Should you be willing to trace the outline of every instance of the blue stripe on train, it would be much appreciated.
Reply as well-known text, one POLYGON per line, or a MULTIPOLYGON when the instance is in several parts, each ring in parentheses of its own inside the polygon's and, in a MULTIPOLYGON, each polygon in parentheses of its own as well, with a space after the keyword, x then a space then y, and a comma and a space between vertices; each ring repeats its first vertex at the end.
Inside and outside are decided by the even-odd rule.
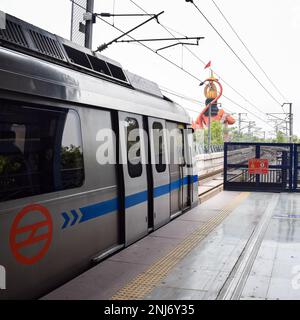
POLYGON ((169 193, 170 191, 170 184, 166 184, 166 185, 159 186, 154 188, 153 193, 154 198, 156 198, 169 193))
MULTIPOLYGON (((83 214, 79 222, 80 223, 105 215, 118 210, 119 206, 118 197, 110 200, 105 201, 80 208, 80 212, 83 214)), ((192 180, 191 182, 194 183, 198 181, 198 175, 192 176, 187 176, 182 179, 180 179, 169 184, 164 185, 154 188, 154 198, 156 198, 169 193, 174 190, 178 189, 182 185, 186 185, 192 180)), ((144 202, 148 200, 148 191, 144 191, 125 197, 125 208, 129 208, 144 202)), ((70 219, 66 212, 62 212, 62 216, 64 219, 63 229, 67 227, 69 223, 70 219)), ((73 222, 70 226, 74 225, 73 222)), ((74 209, 70 211, 75 211, 74 209)))
POLYGON ((80 223, 83 222, 90 220, 117 210, 118 210, 118 200, 119 199, 115 198, 114 199, 87 206, 82 208, 80 208, 80 210, 82 214, 82 218, 80 219, 80 223))
POLYGON ((193 179, 193 183, 199 182, 198 181, 198 175, 195 175, 191 178, 193 179))
POLYGON ((125 208, 129 208, 133 206, 137 205, 144 202, 148 200, 148 191, 144 191, 126 197, 125 200, 125 208))

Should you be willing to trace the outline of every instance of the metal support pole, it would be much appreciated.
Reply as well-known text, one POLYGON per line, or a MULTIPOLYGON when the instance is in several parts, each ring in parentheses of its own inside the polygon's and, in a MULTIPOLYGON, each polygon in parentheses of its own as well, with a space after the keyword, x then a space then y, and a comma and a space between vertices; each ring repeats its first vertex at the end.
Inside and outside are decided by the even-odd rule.
MULTIPOLYGON (((253 132, 250 131, 255 127, 255 122, 253 121, 249 121, 248 126, 248 132, 249 140, 251 136, 253 139, 253 132)), ((252 138, 251 140, 253 140, 252 138)))
POLYGON ((292 143, 293 139, 293 118, 292 107, 292 103, 289 103, 289 131, 290 129, 289 136, 289 142, 292 143))
POLYGON ((70 37, 70 41, 73 41, 73 32, 74 16, 74 2, 72 2, 71 13, 71 22, 70 37))
POLYGON ((279 132, 280 134, 280 131, 278 123, 277 124, 276 122, 275 127, 276 140, 278 143, 278 137, 280 137, 279 132))
MULTIPOLYGON (((92 49, 92 45, 93 27, 93 18, 91 15, 91 19, 87 20, 86 19, 85 36, 85 47, 91 49, 92 49)), ((93 14, 94 10, 94 0, 87 0, 87 12, 93 14)))
MULTIPOLYGON (((248 122, 242 119, 243 115, 247 115, 247 113, 237 113, 238 117, 238 141, 242 141, 241 137, 242 133, 242 123, 244 122, 248 122)), ((233 114, 235 114, 234 112, 233 114)))
POLYGON ((241 139, 241 129, 242 115, 240 112, 238 115, 239 116, 238 119, 238 128, 239 138, 239 142, 241 139))
POLYGON ((211 105, 209 108, 209 116, 208 131, 208 153, 211 153, 211 105))

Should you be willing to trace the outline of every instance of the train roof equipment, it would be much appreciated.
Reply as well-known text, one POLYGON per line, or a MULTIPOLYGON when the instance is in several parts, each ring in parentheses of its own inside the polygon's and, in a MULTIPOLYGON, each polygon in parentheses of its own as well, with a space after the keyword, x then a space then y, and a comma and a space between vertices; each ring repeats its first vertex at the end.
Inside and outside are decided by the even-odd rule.
MULTIPOLYGON (((186 123, 191 123, 190 117, 185 109, 173 101, 163 95, 157 84, 140 76, 124 70, 120 63, 84 47, 82 47, 70 41, 24 21, 6 13, 6 29, 0 29, 0 46, 31 56, 32 70, 24 64, 27 63, 24 58, 22 72, 25 68, 28 76, 37 76, 40 72, 41 76, 45 76, 45 66, 38 63, 34 58, 42 59, 51 63, 75 70, 80 72, 105 81, 119 85, 121 97, 123 92, 121 87, 133 90, 140 93, 134 96, 130 95, 130 99, 141 106, 140 113, 155 116, 159 116, 158 111, 164 111, 164 116, 174 121, 179 120, 186 123), (146 97, 142 95, 146 93, 149 104, 148 111, 144 102, 146 97), (155 98, 161 99, 159 103, 155 98)), ((71 81, 72 76, 66 71, 64 82, 71 81)), ((88 103, 98 105, 99 104, 89 99, 88 103)), ((126 111, 138 112, 136 108, 133 110, 126 109, 126 111)), ((77 85, 83 84, 77 79, 72 84, 77 81, 77 85)), ((87 103, 82 98, 79 102, 87 103)), ((94 85, 91 90, 96 91, 94 85)), ((118 109, 110 105, 109 108, 118 109)), ((17 68, 22 69, 19 63, 17 68)), ((10 61, 10 66, 14 61, 10 61)), ((58 68, 56 76, 58 77, 58 72, 58 68)), ((58 78, 62 78, 61 74, 58 78)))

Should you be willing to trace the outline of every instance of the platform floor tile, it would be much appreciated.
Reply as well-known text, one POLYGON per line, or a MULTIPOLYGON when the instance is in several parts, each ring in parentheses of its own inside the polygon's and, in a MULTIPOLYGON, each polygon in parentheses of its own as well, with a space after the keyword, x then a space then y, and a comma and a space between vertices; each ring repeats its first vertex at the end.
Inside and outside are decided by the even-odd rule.
POLYGON ((274 211, 255 261, 253 265, 242 294, 242 299, 272 299, 270 300, 300 299, 300 194, 292 194, 282 193, 274 211))
POLYGON ((148 265, 130 263, 117 261, 109 261, 107 260, 91 269, 59 288, 55 290, 42 299, 49 300, 107 300, 121 287, 125 285, 135 277, 146 269, 148 265))

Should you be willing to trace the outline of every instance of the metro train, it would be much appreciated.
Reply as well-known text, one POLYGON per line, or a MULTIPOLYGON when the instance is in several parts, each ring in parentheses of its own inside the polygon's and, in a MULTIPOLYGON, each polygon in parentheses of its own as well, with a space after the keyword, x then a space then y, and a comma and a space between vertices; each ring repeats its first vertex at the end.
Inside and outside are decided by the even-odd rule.
POLYGON ((193 154, 193 132, 189 115, 183 108, 163 95, 157 84, 124 70, 119 63, 7 14, 5 29, 0 29, 0 241, 0 299, 36 299, 56 288, 107 257, 147 235, 198 203, 198 181, 193 154), (135 162, 125 161, 132 141, 127 138, 132 129, 139 129, 134 141, 140 146, 144 146, 144 152, 137 151, 135 162), (104 144, 109 145, 116 163, 101 163, 101 151, 104 144), (158 139, 154 139, 152 128, 161 132, 176 131, 175 144, 163 134, 158 139), (99 134, 104 128, 115 134, 111 139, 103 140, 99 134))

